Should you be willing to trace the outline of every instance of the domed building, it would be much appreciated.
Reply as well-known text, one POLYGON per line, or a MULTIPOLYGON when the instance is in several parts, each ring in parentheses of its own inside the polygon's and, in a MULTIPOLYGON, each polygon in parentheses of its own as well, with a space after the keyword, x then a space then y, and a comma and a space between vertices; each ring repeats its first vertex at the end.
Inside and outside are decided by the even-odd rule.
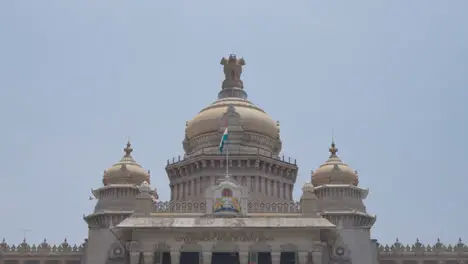
POLYGON ((331 143, 329 159, 312 172, 310 182, 302 184, 302 194, 299 201, 294 201, 292 196, 298 173, 297 161, 279 155, 282 145, 279 123, 248 99, 241 76, 245 60, 231 55, 221 60, 225 77, 216 101, 204 108, 186 123, 185 136, 182 142, 185 154, 167 161, 166 169, 171 189, 170 201, 159 201, 156 190, 151 187, 150 172, 135 161, 131 144, 127 142, 122 159, 104 172, 102 186, 92 191, 96 204, 94 212, 83 217, 89 228, 88 239, 81 245, 70 245, 66 240, 58 245, 49 245, 45 239, 40 245, 30 245, 25 241, 17 246, 0 243, 0 264, 167 264, 342 264, 468 264, 468 247, 460 240, 457 244, 445 246, 439 240, 434 246, 425 246, 417 240, 415 244, 406 246, 397 241, 391 246, 381 246, 370 235, 377 216, 368 213, 363 201, 368 196, 368 190, 360 187, 358 173, 340 159, 335 142, 331 143))

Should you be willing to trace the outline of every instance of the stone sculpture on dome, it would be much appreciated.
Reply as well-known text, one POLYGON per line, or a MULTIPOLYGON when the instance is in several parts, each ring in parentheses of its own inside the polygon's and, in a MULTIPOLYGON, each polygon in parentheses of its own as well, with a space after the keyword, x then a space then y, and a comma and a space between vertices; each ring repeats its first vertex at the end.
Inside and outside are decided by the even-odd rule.
POLYGON ((242 58, 237 59, 236 55, 232 54, 226 59, 227 58, 222 58, 220 64, 224 66, 223 69, 225 76, 225 80, 223 84, 222 88, 231 88, 235 87, 240 88, 244 88, 242 80, 241 81, 242 68, 245 64, 245 60, 242 58))

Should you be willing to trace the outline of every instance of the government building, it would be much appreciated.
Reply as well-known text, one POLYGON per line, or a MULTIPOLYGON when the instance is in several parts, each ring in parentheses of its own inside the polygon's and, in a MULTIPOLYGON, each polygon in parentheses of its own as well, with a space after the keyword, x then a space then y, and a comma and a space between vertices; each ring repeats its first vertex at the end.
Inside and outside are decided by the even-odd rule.
MULTIPOLYGON (((367 211, 364 202, 369 191, 359 185, 358 173, 340 159, 335 142, 331 141, 327 160, 313 171, 309 182, 299 183, 302 193, 298 201, 292 200, 298 172, 296 161, 281 155, 282 145, 279 122, 275 121, 262 109, 249 100, 241 76, 245 60, 231 55, 220 60, 225 76, 217 100, 200 111, 185 127, 185 137, 182 142, 185 155, 167 161, 166 169, 171 191, 170 201, 160 201, 156 189, 151 187, 150 173, 134 160, 130 141, 126 145, 122 159, 104 172, 102 185, 91 192, 97 202, 94 211, 83 217, 89 228, 88 238, 81 245, 70 245, 66 240, 58 245, 51 245, 45 240, 37 245, 26 242, 12 246, 4 239, 0 246, 0 264, 265 264, 468 264, 468 247, 460 240, 452 245, 445 245, 438 241, 431 245, 424 245, 418 241, 411 245, 403 245, 397 240, 393 245, 380 245, 370 234, 377 217, 367 211)), ((313 164, 306 164, 306 170, 313 168, 313 164)))

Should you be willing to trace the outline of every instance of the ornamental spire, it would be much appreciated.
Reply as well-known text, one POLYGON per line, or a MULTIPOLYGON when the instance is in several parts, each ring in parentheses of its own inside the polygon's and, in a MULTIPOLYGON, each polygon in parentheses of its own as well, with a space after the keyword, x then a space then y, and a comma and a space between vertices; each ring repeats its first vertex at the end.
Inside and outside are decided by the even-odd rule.
POLYGON ((332 157, 336 157, 337 156, 336 154, 338 151, 338 147, 337 149, 334 141, 332 138, 331 148, 330 146, 329 151, 331 153, 330 158, 332 157))
POLYGON ((132 152, 133 152, 133 147, 132 149, 131 144, 129 140, 128 140, 125 149, 124 147, 125 157, 130 157, 132 152))

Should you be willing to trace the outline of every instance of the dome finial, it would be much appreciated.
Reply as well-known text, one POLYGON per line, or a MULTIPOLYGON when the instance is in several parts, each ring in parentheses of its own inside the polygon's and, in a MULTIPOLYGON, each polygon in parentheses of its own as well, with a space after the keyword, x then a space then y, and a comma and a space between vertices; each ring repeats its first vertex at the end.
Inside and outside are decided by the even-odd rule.
POLYGON ((332 133, 331 148, 330 146, 329 151, 331 154, 330 158, 331 157, 335 157, 337 152, 338 152, 338 148, 336 148, 334 138, 334 129, 332 129, 332 133))
POLYGON ((331 157, 336 156, 337 151, 338 153, 338 147, 337 149, 334 141, 333 139, 332 141, 330 149, 329 147, 329 151, 331 154, 330 158, 331 157))
POLYGON ((128 140, 125 148, 124 149, 125 155, 126 157, 130 156, 133 151, 133 148, 131 146, 130 140, 128 140))

